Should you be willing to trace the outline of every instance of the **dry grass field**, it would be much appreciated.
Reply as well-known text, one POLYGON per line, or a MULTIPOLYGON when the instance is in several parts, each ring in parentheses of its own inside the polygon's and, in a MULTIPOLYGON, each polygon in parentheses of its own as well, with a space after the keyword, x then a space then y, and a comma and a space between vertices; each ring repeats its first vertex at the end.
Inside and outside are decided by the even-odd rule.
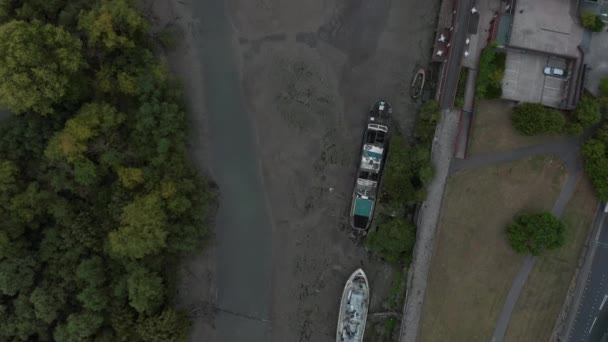
POLYGON ((495 323, 513 279, 521 264, 523 257, 515 253, 508 244, 504 228, 519 211, 533 209, 550 210, 559 193, 565 178, 565 170, 561 161, 548 157, 537 157, 531 159, 466 171, 453 176, 448 182, 429 279, 423 311, 421 327, 421 341, 486 341, 491 338, 495 323))

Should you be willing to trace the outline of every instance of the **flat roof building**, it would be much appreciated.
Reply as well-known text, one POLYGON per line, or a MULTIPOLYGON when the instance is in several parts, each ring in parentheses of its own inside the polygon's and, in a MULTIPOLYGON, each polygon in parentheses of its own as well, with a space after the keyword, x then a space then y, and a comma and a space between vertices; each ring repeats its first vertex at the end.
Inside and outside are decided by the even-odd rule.
POLYGON ((498 22, 495 38, 507 56, 504 76, 502 86, 503 98, 519 102, 528 102, 541 103, 547 106, 562 109, 573 109, 578 101, 582 72, 582 63, 583 55, 580 48, 584 30, 573 16, 577 16, 576 1, 566 0, 515 0, 506 6, 505 11, 495 18, 498 22), (563 76, 546 74, 546 68, 555 68, 565 71, 563 76))

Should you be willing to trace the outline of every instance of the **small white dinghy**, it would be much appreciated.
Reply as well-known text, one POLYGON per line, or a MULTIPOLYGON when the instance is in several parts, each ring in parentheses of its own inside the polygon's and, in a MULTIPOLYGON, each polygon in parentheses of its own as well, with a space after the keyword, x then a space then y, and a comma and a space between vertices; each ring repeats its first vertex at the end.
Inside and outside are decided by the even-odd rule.
POLYGON ((337 329, 337 333, 336 342, 362 342, 363 340, 369 303, 369 287, 368 280, 362 269, 358 269, 350 276, 344 288, 341 301, 337 329))

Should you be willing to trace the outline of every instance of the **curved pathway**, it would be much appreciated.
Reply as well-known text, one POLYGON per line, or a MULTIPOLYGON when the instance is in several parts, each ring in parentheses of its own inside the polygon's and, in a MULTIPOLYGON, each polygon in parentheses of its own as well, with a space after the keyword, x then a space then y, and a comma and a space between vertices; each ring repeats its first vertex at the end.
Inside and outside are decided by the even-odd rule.
MULTIPOLYGON (((552 209, 552 214, 557 217, 561 216, 568 202, 575 191, 577 182, 582 173, 582 165, 579 152, 583 137, 575 137, 559 139, 541 144, 520 148, 510 151, 496 153, 465 159, 454 160, 450 169, 451 174, 464 170, 478 168, 506 162, 510 162, 542 155, 554 155, 563 161, 566 165, 567 177, 557 198, 552 209)), ((536 261, 536 256, 528 255, 524 260, 513 282, 499 316, 491 342, 501 342, 504 338, 513 310, 530 273, 536 261)))
POLYGON ((524 147, 509 151, 482 155, 465 159, 455 159, 450 166, 450 175, 466 169, 472 169, 505 162, 511 162, 535 156, 546 155, 555 155, 565 162, 569 172, 574 171, 577 163, 579 146, 582 139, 581 137, 559 139, 541 144, 524 147))

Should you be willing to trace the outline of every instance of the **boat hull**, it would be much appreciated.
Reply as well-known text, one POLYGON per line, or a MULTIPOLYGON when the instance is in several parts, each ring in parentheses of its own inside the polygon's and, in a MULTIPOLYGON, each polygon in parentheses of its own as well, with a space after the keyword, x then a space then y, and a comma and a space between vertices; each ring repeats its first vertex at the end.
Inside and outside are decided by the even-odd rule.
POLYGON ((368 312, 370 295, 368 279, 362 269, 358 269, 350 276, 345 285, 341 299, 337 329, 336 342, 362 342, 363 340, 368 312))

